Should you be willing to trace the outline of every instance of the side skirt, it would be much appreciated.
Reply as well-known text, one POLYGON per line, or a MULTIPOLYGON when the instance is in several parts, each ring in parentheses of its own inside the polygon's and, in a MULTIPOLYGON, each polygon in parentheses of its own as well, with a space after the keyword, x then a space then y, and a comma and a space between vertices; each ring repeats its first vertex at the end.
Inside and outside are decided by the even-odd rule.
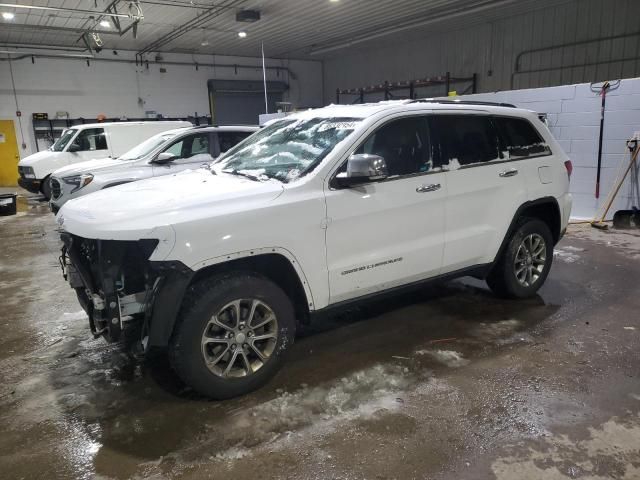
POLYGON ((330 305, 320 310, 310 311, 310 320, 314 321, 326 316, 336 314, 343 310, 363 305, 370 302, 396 296, 418 290, 430 285, 441 283, 465 276, 470 276, 482 280, 486 277, 494 264, 488 263, 458 270, 408 284, 369 294, 330 305))

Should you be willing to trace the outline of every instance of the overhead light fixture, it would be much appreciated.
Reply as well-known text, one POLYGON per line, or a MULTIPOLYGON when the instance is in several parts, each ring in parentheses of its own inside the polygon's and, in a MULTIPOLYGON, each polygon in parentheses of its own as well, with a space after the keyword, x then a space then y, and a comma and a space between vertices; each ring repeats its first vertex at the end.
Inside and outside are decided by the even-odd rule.
POLYGON ((246 38, 247 37, 247 33, 245 31, 242 31, 238 32, 238 37, 242 38, 246 38))
POLYGON ((103 20, 99 22, 100 26, 104 27, 105 28, 109 28, 111 27, 111 23, 107 20, 103 20))
POLYGON ((209 44, 208 40, 204 40, 201 42, 201 46, 208 46, 209 44))
POLYGON ((6 20, 13 20, 15 16, 15 14, 11 12, 3 12, 2 14, 2 18, 6 20))

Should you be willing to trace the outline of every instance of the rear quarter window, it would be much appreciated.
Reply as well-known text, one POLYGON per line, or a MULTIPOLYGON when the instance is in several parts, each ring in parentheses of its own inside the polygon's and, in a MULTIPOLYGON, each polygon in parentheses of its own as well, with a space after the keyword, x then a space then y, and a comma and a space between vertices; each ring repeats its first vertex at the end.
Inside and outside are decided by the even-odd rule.
POLYGON ((526 119, 511 117, 494 117, 494 121, 499 131, 501 140, 501 149, 505 152, 509 159, 515 159, 540 156, 551 155, 551 150, 534 126, 526 119))

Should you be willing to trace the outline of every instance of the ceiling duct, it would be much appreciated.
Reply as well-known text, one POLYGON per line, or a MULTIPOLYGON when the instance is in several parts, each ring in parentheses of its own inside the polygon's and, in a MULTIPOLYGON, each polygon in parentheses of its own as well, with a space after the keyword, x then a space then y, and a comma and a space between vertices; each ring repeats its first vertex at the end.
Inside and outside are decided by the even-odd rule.
POLYGON ((241 22, 248 23, 252 23, 260 20, 261 14, 259 10, 250 10, 241 10, 236 13, 236 21, 241 22))

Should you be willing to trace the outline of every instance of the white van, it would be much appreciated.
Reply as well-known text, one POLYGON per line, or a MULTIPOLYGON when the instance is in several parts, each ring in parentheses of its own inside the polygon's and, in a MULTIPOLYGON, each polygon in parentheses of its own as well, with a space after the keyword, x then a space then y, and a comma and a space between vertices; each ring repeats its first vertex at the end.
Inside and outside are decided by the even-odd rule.
POLYGON ((50 197, 49 175, 54 171, 62 167, 72 164, 98 158, 117 158, 132 148, 154 135, 170 129, 192 127, 191 123, 187 121, 150 121, 148 122, 122 122, 85 124, 74 126, 64 131, 62 135, 48 150, 39 152, 24 158, 18 163, 19 177, 18 182, 20 186, 33 193, 42 193, 48 201, 50 197))

